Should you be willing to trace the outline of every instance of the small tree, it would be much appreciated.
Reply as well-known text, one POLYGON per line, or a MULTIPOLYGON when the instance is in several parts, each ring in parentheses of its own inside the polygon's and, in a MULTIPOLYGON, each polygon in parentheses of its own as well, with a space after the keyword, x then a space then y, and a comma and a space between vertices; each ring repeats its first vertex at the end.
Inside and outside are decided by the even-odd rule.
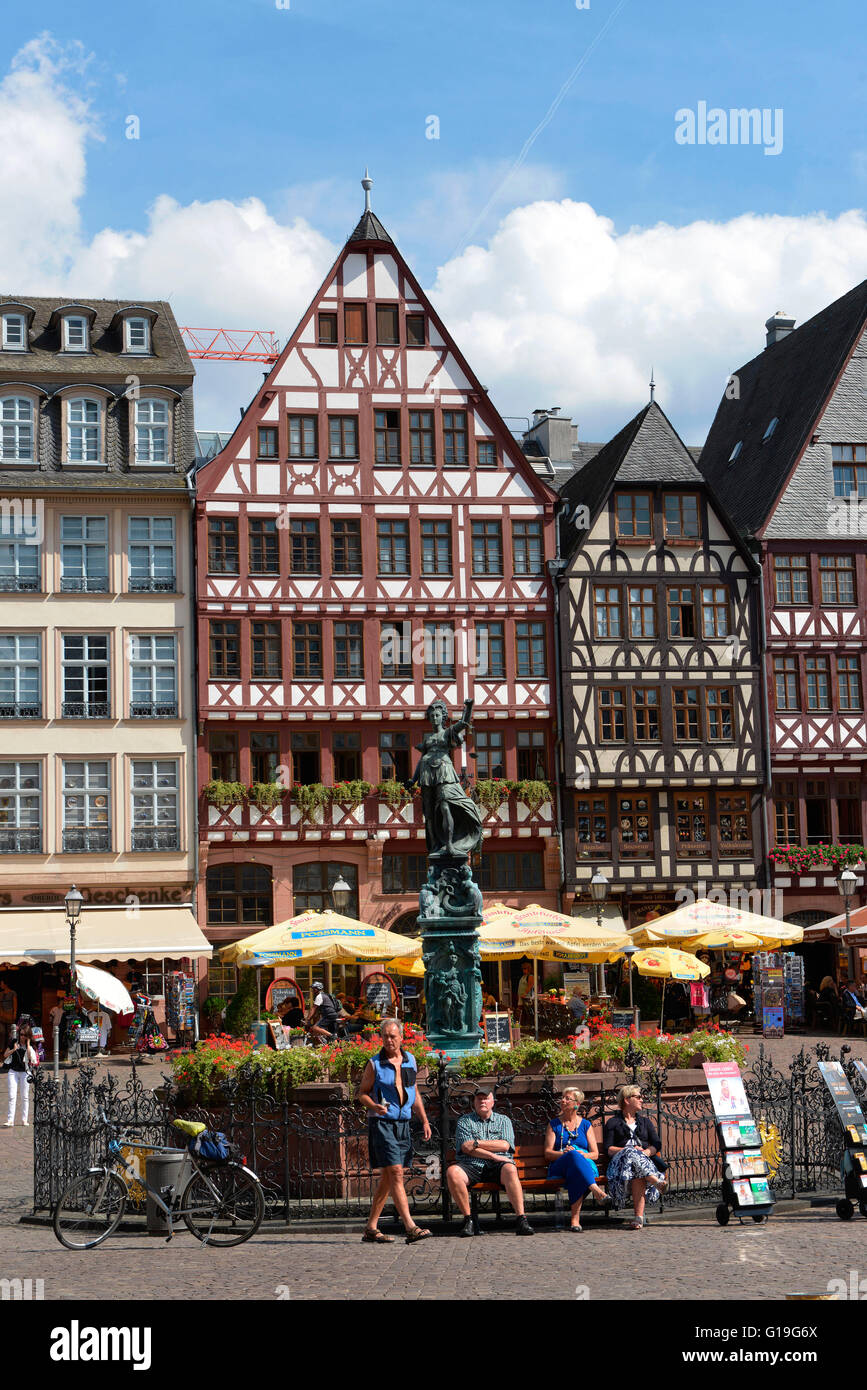
POLYGON ((225 1026, 228 1032, 237 1037, 246 1037, 250 1034, 252 1027, 258 1016, 257 1005, 256 972, 251 968, 242 968, 239 973, 240 977, 239 987, 229 1003, 225 1013, 225 1026))

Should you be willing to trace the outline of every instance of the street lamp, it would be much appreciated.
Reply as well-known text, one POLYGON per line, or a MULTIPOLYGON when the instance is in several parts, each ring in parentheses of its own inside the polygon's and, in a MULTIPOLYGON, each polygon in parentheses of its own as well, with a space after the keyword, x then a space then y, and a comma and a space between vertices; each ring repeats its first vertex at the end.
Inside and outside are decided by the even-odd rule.
MULTIPOLYGON (((846 935, 851 930, 850 916, 850 902, 857 884, 857 876, 851 868, 847 867, 840 872, 837 881, 838 890, 844 901, 846 920, 846 935)), ((850 945, 847 940, 850 979, 854 974, 852 967, 853 958, 850 945)))
MULTIPOLYGON (((597 927, 602 928, 603 907, 609 891, 609 882, 601 871, 597 871, 592 877, 589 886, 589 891, 596 908, 596 917, 597 927)), ((605 982, 604 965, 597 965, 597 995, 605 998, 605 982), (599 987, 601 979, 601 990, 599 987)))
POLYGON ((349 904, 352 893, 352 887, 345 881, 341 875, 332 886, 331 895, 335 910, 340 913, 345 912, 349 904))
MULTIPOLYGON (((74 884, 64 897, 67 921, 70 937, 70 991, 74 1003, 75 995, 75 940, 76 928, 80 915, 83 902, 83 896, 74 884)), ((78 1033, 75 1029, 75 1042, 71 1043, 68 1050, 69 1054, 68 1060, 73 1062, 78 1060, 79 1054, 78 1033)), ((55 1036, 55 1058, 58 1053, 57 1036, 55 1036)))

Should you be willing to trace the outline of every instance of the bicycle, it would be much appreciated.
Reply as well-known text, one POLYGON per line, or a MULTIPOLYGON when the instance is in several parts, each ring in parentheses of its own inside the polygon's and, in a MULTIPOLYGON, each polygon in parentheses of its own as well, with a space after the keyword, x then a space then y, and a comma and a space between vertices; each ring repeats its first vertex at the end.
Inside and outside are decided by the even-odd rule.
MULTIPOLYGON (((106 1161, 83 1172, 68 1184, 54 1210, 53 1227, 56 1237, 67 1249, 92 1249, 104 1242, 118 1227, 125 1212, 130 1190, 126 1176, 134 1166, 122 1153, 122 1148, 184 1154, 187 1162, 180 1166, 179 1177, 171 1187, 160 1190, 148 1184, 146 1177, 134 1178, 165 1215, 168 1231, 166 1242, 172 1240, 175 1225, 182 1219, 188 1229, 201 1243, 226 1248, 246 1242, 259 1228, 266 1209, 260 1179, 241 1161, 198 1160, 189 1149, 159 1148, 124 1138, 118 1125, 109 1121, 104 1112, 100 1112, 100 1122, 107 1135, 106 1161), (193 1170, 178 1199, 179 1179, 186 1178, 189 1163, 193 1170)), ((204 1123, 176 1120, 172 1124, 193 1138, 207 1129, 204 1123)))

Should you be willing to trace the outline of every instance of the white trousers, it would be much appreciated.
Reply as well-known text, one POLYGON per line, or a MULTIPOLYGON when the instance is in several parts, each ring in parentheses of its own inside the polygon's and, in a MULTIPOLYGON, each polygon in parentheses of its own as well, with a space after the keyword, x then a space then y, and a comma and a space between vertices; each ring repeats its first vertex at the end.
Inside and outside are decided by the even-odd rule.
POLYGON ((14 1124, 17 1098, 20 1093, 22 1097, 22 1123, 27 1123, 29 1116, 30 1094, 29 1076, 28 1072, 19 1072, 11 1070, 7 1073, 8 1085, 8 1102, 7 1123, 14 1124))

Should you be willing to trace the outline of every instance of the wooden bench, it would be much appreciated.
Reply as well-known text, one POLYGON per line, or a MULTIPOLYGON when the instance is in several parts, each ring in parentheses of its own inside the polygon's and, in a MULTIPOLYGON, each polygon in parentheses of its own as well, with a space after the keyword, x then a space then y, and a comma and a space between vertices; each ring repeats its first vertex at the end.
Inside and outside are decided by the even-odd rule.
MULTIPOLYGON (((548 1163, 544 1156, 544 1144, 540 1142, 517 1144, 514 1153, 515 1164, 524 1193, 538 1192, 555 1194, 555 1212, 558 1218, 564 1206, 565 1184, 563 1179, 547 1177, 548 1163)), ((471 1213, 475 1233, 479 1235, 478 1216, 478 1195, 488 1191, 494 1194, 494 1211, 497 1224, 502 1224, 500 1201, 504 1188, 492 1182, 477 1182, 470 1185, 471 1213)), ((600 1155, 597 1163, 600 1173, 599 1186, 606 1187, 605 1173, 606 1159, 600 1155)), ((596 1204, 596 1198, 589 1193, 585 1203, 589 1200, 596 1204)), ((607 1205, 604 1210, 607 1220, 611 1212, 607 1205)))

